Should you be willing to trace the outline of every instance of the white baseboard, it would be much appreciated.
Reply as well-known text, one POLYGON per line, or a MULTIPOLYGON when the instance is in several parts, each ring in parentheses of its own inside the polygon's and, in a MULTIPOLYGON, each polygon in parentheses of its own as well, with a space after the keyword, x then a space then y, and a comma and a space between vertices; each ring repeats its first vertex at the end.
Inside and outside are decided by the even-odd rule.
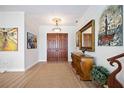
POLYGON ((24 72, 26 70, 24 69, 9 69, 5 70, 5 72, 24 72))
POLYGON ((36 61, 36 62, 29 66, 24 69, 27 70, 29 69, 38 63, 40 61, 36 61))
POLYGON ((48 61, 44 60, 38 60, 38 62, 46 63, 48 61))
POLYGON ((73 61, 68 61, 68 63, 71 63, 73 61))
POLYGON ((9 72, 16 72, 25 71, 25 69, 23 68, 0 68, 0 73, 9 72))
POLYGON ((7 71, 1 70, 0 73, 5 73, 7 71))
POLYGON ((72 60, 68 60, 68 62, 72 62, 72 60))

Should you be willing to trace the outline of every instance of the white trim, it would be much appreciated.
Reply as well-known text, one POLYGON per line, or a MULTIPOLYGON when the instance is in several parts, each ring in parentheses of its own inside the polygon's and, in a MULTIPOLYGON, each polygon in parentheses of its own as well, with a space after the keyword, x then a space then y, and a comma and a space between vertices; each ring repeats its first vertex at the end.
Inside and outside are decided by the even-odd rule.
POLYGON ((35 62, 31 65, 25 68, 25 70, 28 70, 29 69, 38 63, 40 61, 37 61, 35 62))
POLYGON ((73 61, 68 61, 68 63, 71 63, 73 61))
POLYGON ((19 72, 23 71, 24 73, 25 69, 8 69, 4 72, 19 72))
POLYGON ((38 62, 41 62, 46 63, 48 61, 46 60, 38 60, 38 62))
POLYGON ((0 70, 0 73, 5 73, 7 71, 4 70, 0 70))
POLYGON ((72 59, 71 59, 69 60, 68 61, 68 62, 72 62, 72 59))

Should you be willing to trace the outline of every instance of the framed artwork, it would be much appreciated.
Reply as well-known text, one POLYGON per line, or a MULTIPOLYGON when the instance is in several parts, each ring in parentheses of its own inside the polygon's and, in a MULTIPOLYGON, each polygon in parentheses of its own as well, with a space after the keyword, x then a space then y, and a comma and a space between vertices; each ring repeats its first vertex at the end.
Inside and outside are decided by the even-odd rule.
POLYGON ((28 49, 32 49, 37 48, 37 36, 31 33, 27 32, 27 47, 28 49))
POLYGON ((18 28, 0 28, 0 51, 17 51, 18 49, 18 28))
POLYGON ((105 9, 100 18, 100 27, 98 37, 98 45, 101 46, 123 46, 123 6, 121 5, 112 5, 110 6, 109 6, 105 9))

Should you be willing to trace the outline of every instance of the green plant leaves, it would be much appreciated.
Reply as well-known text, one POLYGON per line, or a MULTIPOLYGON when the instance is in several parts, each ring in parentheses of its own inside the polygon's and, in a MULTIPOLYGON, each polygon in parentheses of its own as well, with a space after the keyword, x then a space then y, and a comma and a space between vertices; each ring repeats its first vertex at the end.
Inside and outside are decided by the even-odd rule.
POLYGON ((102 66, 94 66, 91 73, 92 75, 93 80, 94 80, 101 85, 103 85, 107 83, 107 80, 109 75, 109 71, 105 68, 102 66))

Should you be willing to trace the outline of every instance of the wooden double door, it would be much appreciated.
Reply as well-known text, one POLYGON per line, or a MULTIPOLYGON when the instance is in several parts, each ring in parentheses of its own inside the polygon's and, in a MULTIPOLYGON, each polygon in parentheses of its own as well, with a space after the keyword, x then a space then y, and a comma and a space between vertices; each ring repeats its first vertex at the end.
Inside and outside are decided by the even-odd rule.
POLYGON ((50 62, 67 62, 68 60, 68 34, 64 33, 48 33, 47 36, 47 61, 50 62))

